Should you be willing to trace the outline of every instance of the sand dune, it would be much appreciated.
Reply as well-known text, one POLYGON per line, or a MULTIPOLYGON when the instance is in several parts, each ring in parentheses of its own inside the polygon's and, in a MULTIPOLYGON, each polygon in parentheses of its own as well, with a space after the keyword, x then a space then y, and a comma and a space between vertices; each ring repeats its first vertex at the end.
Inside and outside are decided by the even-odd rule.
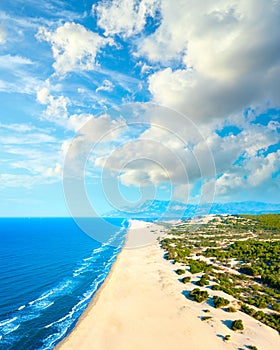
MULTIPOLYGON (((280 338, 277 332, 241 312, 230 314, 222 310, 217 310, 205 303, 199 304, 192 301, 185 297, 183 292, 187 287, 178 281, 178 277, 174 271, 174 265, 163 259, 163 252, 159 247, 158 242, 154 241, 143 248, 133 249, 124 248, 120 254, 105 284, 84 313, 76 326, 69 336, 56 347, 60 350, 136 350, 153 349, 157 350, 190 349, 200 350, 246 349, 248 345, 255 345, 260 350, 275 350, 280 348, 280 338), (230 319, 242 318, 246 329, 241 333, 235 333, 229 329, 230 319), (201 321, 201 316, 207 315, 203 312, 206 308, 210 310, 211 321, 201 321), (225 342, 223 338, 227 334, 231 335, 231 341, 225 342)), ((132 247, 135 232, 142 232, 145 237, 152 231, 156 231, 157 227, 143 222, 132 221, 127 242, 132 247)))

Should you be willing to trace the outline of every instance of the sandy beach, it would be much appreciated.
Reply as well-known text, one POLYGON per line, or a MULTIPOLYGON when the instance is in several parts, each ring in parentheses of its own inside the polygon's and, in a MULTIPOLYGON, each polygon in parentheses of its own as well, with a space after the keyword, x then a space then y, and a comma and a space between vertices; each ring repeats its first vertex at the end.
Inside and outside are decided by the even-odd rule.
MULTIPOLYGON (((185 349, 205 350, 230 349, 248 349, 249 345, 257 346, 258 350, 278 350, 280 346, 280 338, 278 332, 241 312, 227 313, 220 309, 216 309, 206 302, 199 304, 189 299, 184 295, 184 291, 195 288, 195 284, 184 285, 178 281, 179 277, 174 271, 180 266, 175 266, 163 258, 163 252, 156 240, 140 248, 127 248, 133 246, 133 233, 141 231, 144 236, 151 234, 156 235, 160 228, 156 225, 140 221, 132 221, 127 240, 127 247, 123 249, 113 267, 108 278, 80 319, 73 331, 55 348, 61 350, 131 350, 158 349, 162 350, 185 349), (242 319, 244 326, 244 331, 235 332, 230 329, 229 324, 233 319, 242 319), (207 321, 202 321, 201 317, 209 315, 213 317, 207 321), (224 335, 231 335, 231 341, 224 341, 224 335), (205 314, 205 308, 211 311, 205 314)), ((216 295, 227 296, 222 292, 215 291, 216 295)), ((212 290, 207 289, 210 295, 212 290)))

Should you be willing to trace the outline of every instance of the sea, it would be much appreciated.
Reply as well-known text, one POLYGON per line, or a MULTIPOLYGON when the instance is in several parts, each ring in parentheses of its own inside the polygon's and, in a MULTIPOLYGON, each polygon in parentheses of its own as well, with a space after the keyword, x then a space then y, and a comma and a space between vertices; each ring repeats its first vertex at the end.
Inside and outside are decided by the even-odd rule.
POLYGON ((102 230, 110 231, 105 234, 106 240, 101 242, 84 232, 72 218, 0 218, 0 350, 46 350, 51 349, 70 332, 96 292, 105 280, 125 241, 125 235, 129 225, 128 221, 123 219, 106 219, 106 226, 103 219, 93 218, 88 219, 88 224, 97 233, 97 237, 102 237, 102 230))

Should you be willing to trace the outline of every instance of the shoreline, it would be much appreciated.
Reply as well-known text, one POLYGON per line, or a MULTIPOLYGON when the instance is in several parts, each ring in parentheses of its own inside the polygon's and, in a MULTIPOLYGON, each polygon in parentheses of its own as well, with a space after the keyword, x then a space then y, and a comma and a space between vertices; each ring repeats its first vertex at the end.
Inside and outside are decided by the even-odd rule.
POLYGON ((106 279, 89 304, 70 333, 56 345, 55 350, 98 350, 108 349, 117 350, 144 349, 149 348, 165 350, 188 347, 198 350, 207 348, 208 350, 246 348, 250 345, 255 345, 260 350, 276 350, 280 344, 280 338, 277 332, 253 319, 249 316, 240 312, 232 316, 233 319, 242 318, 246 325, 244 332, 233 333, 226 324, 224 311, 214 309, 206 303, 200 304, 186 298, 184 293, 185 286, 178 281, 178 277, 174 271, 176 267, 162 257, 164 253, 157 241, 137 249, 126 249, 134 229, 148 233, 155 232, 154 226, 160 227, 151 223, 134 220, 127 232, 126 242, 113 265, 106 279), (222 339, 227 333, 232 335, 232 341, 226 342, 222 339), (211 315, 212 320, 202 321, 201 317, 211 315), (203 309, 211 309, 211 314, 205 314, 203 309))
POLYGON ((83 311, 75 325, 73 329, 63 338, 62 338, 60 342, 55 345, 54 350, 59 350, 62 346, 63 348, 64 344, 68 338, 76 328, 87 316, 91 309, 95 306, 99 299, 101 295, 103 290, 106 286, 108 283, 110 278, 113 273, 121 254, 125 248, 127 243, 128 237, 128 233, 131 227, 131 220, 130 219, 129 224, 128 229, 127 229, 125 241, 123 246, 121 250, 117 256, 116 259, 112 265, 110 270, 107 276, 101 286, 96 292, 93 296, 85 310, 83 311))

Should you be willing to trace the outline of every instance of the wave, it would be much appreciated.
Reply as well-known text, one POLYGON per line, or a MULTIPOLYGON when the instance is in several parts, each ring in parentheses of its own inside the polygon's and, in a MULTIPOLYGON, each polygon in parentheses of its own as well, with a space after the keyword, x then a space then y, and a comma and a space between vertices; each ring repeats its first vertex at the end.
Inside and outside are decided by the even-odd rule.
POLYGON ((16 317, 11 318, 13 319, 8 319, 1 322, 0 323, 0 327, 4 326, 16 320, 18 318, 16 317))
POLYGON ((23 305, 21 306, 16 310, 20 311, 23 310, 26 306, 27 305, 23 305))
POLYGON ((94 295, 107 276, 111 267, 123 245, 124 239, 124 232, 128 228, 124 225, 127 221, 123 220, 121 228, 116 232, 105 242, 90 251, 80 260, 72 270, 67 270, 68 277, 66 276, 62 281, 51 287, 47 284, 41 284, 41 288, 44 286, 45 291, 35 297, 21 303, 19 307, 10 313, 8 317, 4 320, 0 321, 0 349, 3 342, 14 342, 29 334, 30 328, 28 321, 39 318, 32 323, 38 325, 37 330, 41 331, 42 337, 40 334, 41 350, 50 350, 69 332, 88 305, 90 300, 94 295), (51 312, 55 309, 56 313, 51 312), (15 334, 7 335, 13 332, 15 334), (19 327, 19 331, 15 332, 19 327))
POLYGON ((14 325, 10 324, 5 326, 1 329, 1 332, 5 335, 9 334, 17 330, 20 326, 20 324, 14 325))
POLYGON ((69 280, 69 279, 65 281, 58 284, 59 285, 55 287, 48 291, 43 293, 40 297, 28 303, 29 305, 33 305, 43 300, 48 298, 49 297, 62 291, 70 286, 71 283, 72 285, 72 280, 69 280))
POLYGON ((38 350, 45 350, 52 349, 55 344, 65 336, 65 335, 70 329, 84 310, 85 310, 88 305, 88 302, 93 296, 104 281, 107 276, 112 265, 112 261, 116 258, 117 254, 114 254, 107 262, 101 273, 97 276, 91 284, 88 290, 83 294, 83 298, 75 305, 72 308, 68 314, 56 321, 49 324, 44 327, 47 329, 53 327, 56 332, 51 335, 44 340, 44 346, 38 350))

